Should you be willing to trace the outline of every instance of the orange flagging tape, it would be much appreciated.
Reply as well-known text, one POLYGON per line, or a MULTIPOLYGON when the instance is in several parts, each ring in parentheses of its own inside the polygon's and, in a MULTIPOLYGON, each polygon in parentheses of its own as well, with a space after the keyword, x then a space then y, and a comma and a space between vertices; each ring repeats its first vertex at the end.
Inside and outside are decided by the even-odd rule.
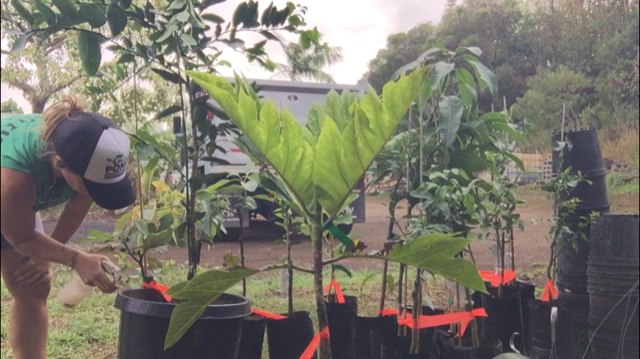
POLYGON ((316 335, 310 343, 299 359, 311 359, 315 353, 322 339, 329 340, 330 336, 329 329, 327 326, 326 328, 316 335))
POLYGON ((541 300, 543 302, 548 302, 551 300, 549 299, 553 300, 557 299, 558 295, 558 291, 555 286, 552 280, 549 280, 545 286, 543 294, 541 300))
MULTIPOLYGON (((462 323, 461 332, 457 335, 463 335, 469 323, 477 317, 488 317, 488 316, 484 308, 479 308, 471 312, 453 313, 431 316, 420 316, 418 319, 418 329, 423 329, 427 328, 453 324, 456 323, 462 323)), ((410 313, 407 313, 405 318, 398 316, 398 325, 402 325, 407 326, 412 329, 415 329, 414 321, 410 313)), ((384 315, 399 315, 399 311, 394 309, 384 309, 378 313, 384 315)))
POLYGON ((162 285, 161 285, 156 282, 152 280, 151 282, 147 283, 148 282, 143 282, 143 287, 149 289, 153 289, 159 291, 163 296, 167 302, 171 302, 172 298, 168 295, 167 296, 166 292, 169 288, 169 287, 162 285))
POLYGON ((395 315, 399 315, 399 310, 395 309, 382 309, 384 310, 379 310, 378 313, 380 315, 386 316, 395 315))
POLYGON ((504 285, 516 279, 516 273, 513 271, 507 270, 503 272, 504 279, 500 272, 484 271, 479 271, 480 276, 484 281, 489 282, 494 287, 498 287, 502 283, 504 285))
MULTIPOLYGON (((419 316, 417 328, 422 329, 441 326, 456 323, 463 323, 460 330, 456 337, 464 335, 464 334, 469 323, 477 317, 488 317, 488 316, 484 308, 479 308, 470 312, 454 313, 445 314, 433 316, 419 316)), ((414 321, 410 313, 407 313, 405 318, 398 317, 398 325, 405 325, 412 329, 415 329, 414 321)))
POLYGON ((288 318, 285 316, 279 315, 263 311, 256 309, 252 309, 253 314, 255 314, 269 319, 278 320, 282 320, 288 318))
POLYGON ((336 296, 336 298, 339 304, 344 304, 345 300, 339 284, 335 281, 333 279, 325 289, 325 294, 329 293, 332 287, 335 288, 336 296))

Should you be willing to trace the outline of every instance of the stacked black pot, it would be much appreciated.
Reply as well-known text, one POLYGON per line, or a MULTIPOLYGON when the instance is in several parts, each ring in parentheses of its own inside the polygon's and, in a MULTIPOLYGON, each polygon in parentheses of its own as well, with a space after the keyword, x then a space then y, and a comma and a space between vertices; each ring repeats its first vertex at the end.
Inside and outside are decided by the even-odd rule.
POLYGON ((594 359, 636 358, 640 357, 639 342, 640 331, 638 302, 639 298, 638 282, 640 274, 639 267, 640 249, 639 220, 637 214, 605 214, 599 218, 597 224, 592 226, 588 271, 588 287, 590 302, 589 322, 590 326, 591 351, 594 359))
MULTIPOLYGON (((589 254, 589 240, 577 239, 577 251, 570 243, 563 243, 561 238, 558 245, 556 273, 557 277, 559 314, 558 323, 558 357, 563 358, 581 358, 587 346, 589 325, 587 320, 589 312, 589 295, 587 291, 587 261, 589 254)), ((571 174, 581 173, 587 181, 583 181, 561 200, 576 198, 580 200, 576 212, 567 217, 567 221, 570 228, 575 232, 580 232, 578 225, 583 217, 588 217, 592 212, 609 213, 610 207, 608 199, 606 179, 607 171, 601 151, 596 130, 592 128, 584 129, 554 134, 552 140, 554 147, 557 142, 564 141, 570 144, 562 148, 564 156, 562 171, 571 168, 571 174)), ((555 165, 560 152, 553 151, 553 161, 555 165)), ((588 238, 591 229, 587 228, 582 231, 588 238)), ((554 174, 556 169, 554 165, 554 174)))

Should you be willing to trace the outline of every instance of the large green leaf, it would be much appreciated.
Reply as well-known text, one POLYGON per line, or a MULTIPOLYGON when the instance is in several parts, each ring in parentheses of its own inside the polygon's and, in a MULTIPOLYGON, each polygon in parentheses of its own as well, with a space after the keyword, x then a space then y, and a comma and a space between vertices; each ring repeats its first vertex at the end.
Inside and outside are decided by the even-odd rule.
POLYGON ((355 95, 349 91, 345 91, 340 95, 336 92, 332 90, 328 94, 326 98, 324 107, 326 115, 334 121, 338 127, 340 131, 343 131, 351 119, 350 110, 356 99, 355 95))
POLYGON ((165 340, 165 349, 171 347, 177 343, 191 326, 202 314, 206 310, 207 306, 218 298, 226 291, 241 280, 259 271, 246 268, 239 268, 229 271, 221 271, 213 270, 200 274, 186 284, 182 283, 175 286, 166 293, 176 299, 188 301, 176 306, 172 313, 168 330, 165 340))
POLYGON ((78 50, 81 63, 87 75, 92 76, 96 75, 101 63, 101 49, 102 37, 98 34, 85 31, 78 32, 78 50))
POLYGON ((464 111, 464 107, 460 98, 453 96, 447 96, 440 99, 439 109, 440 111, 439 126, 438 130, 440 134, 442 142, 447 147, 451 147, 456 139, 457 133, 460 128, 462 116, 464 111))
POLYGON ((442 82, 451 72, 455 68, 455 64, 451 63, 443 62, 436 63, 431 71, 431 80, 430 78, 433 90, 438 89, 438 90, 442 88, 442 82))
POLYGON ((495 99, 498 95, 498 81, 496 75, 483 64, 479 61, 475 57, 470 55, 463 56, 469 64, 473 67, 476 73, 480 86, 481 90, 488 88, 495 99))
POLYGON ((271 101, 266 101, 258 114, 257 104, 251 95, 245 91, 253 91, 247 87, 237 91, 225 80, 214 75, 190 71, 189 76, 211 96, 238 127, 251 141, 274 168, 297 198, 295 199, 301 206, 314 200, 315 196, 312 179, 313 169, 313 149, 309 143, 303 139, 301 128, 292 114, 287 110, 280 112, 271 101))
POLYGON ((116 2, 112 2, 107 8, 107 12, 106 12, 108 24, 112 35, 114 37, 118 36, 126 28, 128 20, 126 11, 119 6, 116 2))
POLYGON ((48 25, 53 25, 57 22, 57 17, 54 11, 40 0, 34 0, 35 5, 36 7, 47 21, 48 25))
POLYGON ((81 19, 89 24, 93 28, 99 28, 103 26, 106 22, 106 18, 105 9, 104 5, 92 4, 80 4, 78 14, 81 19))
POLYGON ((393 247, 391 253, 384 257, 385 259, 418 267, 427 271, 435 275, 439 275, 447 279, 454 281, 467 288, 478 291, 483 293, 487 293, 485 285, 475 265, 471 262, 462 258, 453 258, 466 248, 473 241, 465 239, 456 238, 455 235, 445 234, 429 234, 417 238, 405 244, 399 244, 393 247))
POLYGON ((384 85, 381 100, 372 89, 361 100, 356 106, 351 120, 342 132, 334 121, 328 117, 324 122, 324 126, 316 144, 313 177, 318 193, 318 198, 324 210, 332 217, 338 212, 352 190, 380 152, 407 111, 418 91, 422 82, 423 71, 414 71, 409 75, 402 78, 397 82, 391 82, 384 85))
POLYGON ((59 10, 62 15, 66 16, 72 20, 75 20, 77 15, 78 9, 75 2, 71 0, 52 0, 53 3, 55 7, 59 10))
POLYGON ((353 188, 390 137, 416 95, 421 84, 423 71, 414 71, 411 75, 385 85, 381 101, 372 89, 360 102, 353 95, 331 96, 324 108, 316 108, 315 131, 322 125, 317 141, 307 140, 314 130, 306 131, 287 110, 279 111, 271 101, 266 101, 259 111, 254 91, 246 85, 235 89, 225 80, 210 74, 192 72, 188 73, 194 81, 209 93, 275 169, 300 207, 312 210, 308 205, 317 200, 331 217, 337 213, 353 188), (344 125, 342 130, 331 115, 344 125))
POLYGON ((456 150, 450 152, 450 160, 449 167, 462 169, 468 173, 474 173, 481 172, 487 169, 486 161, 480 155, 474 148, 468 146, 468 148, 456 150))

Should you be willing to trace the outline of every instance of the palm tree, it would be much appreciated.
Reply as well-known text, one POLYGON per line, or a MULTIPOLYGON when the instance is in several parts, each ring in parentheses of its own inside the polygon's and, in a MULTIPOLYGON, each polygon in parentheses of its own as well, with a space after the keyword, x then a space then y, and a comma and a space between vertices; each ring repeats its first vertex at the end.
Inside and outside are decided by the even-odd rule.
POLYGON ((271 78, 287 78, 292 81, 303 81, 305 80, 329 83, 335 83, 333 77, 327 73, 323 71, 324 68, 338 63, 343 60, 342 49, 339 47, 331 47, 325 43, 321 45, 312 45, 309 49, 305 49, 298 43, 291 43, 283 47, 287 64, 277 64, 275 73, 271 78))

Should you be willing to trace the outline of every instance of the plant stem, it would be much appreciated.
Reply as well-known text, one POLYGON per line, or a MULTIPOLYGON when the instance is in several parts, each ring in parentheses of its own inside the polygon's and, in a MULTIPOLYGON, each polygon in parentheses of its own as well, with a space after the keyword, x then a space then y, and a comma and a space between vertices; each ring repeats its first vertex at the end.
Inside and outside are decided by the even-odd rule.
MULTIPOLYGON (((246 266, 245 265, 244 244, 244 236, 243 221, 242 210, 241 209, 237 211, 237 214, 239 219, 240 229, 240 235, 239 239, 240 247, 240 262, 242 267, 246 266)), ((242 292, 244 297, 246 297, 247 293, 247 291, 246 278, 242 280, 242 292)), ((246 192, 245 195, 246 197, 246 192)))
MULTIPOLYGON (((476 319, 475 318, 471 320, 472 338, 472 342, 473 348, 479 348, 480 344, 478 332, 478 327, 476 319)), ((473 309, 471 294, 469 288, 465 288, 466 302, 466 311, 470 312, 474 310, 473 309)))
MULTIPOLYGON (((457 308, 457 312, 461 312, 460 295, 460 286, 457 282, 456 284, 456 294, 457 308)), ((460 334, 458 337, 458 346, 462 346, 462 337, 460 334)))
POLYGON ((410 349, 410 354, 419 354, 420 342, 420 330, 418 325, 420 317, 422 313, 422 289, 421 270, 417 267, 416 275, 416 279, 414 285, 413 307, 412 314, 414 324, 414 328, 412 330, 412 337, 410 349))
POLYGON ((379 312, 378 312, 380 317, 381 316, 385 306, 386 289, 387 285, 388 265, 388 261, 386 260, 385 259, 384 264, 381 293, 380 299, 379 312))
MULTIPOLYGON (((323 243, 322 214, 319 210, 319 214, 314 216, 311 228, 311 237, 314 249, 314 284, 316 297, 317 313, 319 329, 320 332, 329 327, 323 288, 323 261, 322 257, 323 253, 323 243)), ((320 359, 332 359, 329 339, 322 339, 320 345, 320 359)))
POLYGON ((293 265, 291 255, 291 251, 292 245, 290 239, 290 234, 289 229, 291 224, 291 220, 287 213, 285 215, 285 226, 286 234, 285 232, 287 247, 287 256, 288 278, 288 316, 290 319, 293 315, 293 265))

